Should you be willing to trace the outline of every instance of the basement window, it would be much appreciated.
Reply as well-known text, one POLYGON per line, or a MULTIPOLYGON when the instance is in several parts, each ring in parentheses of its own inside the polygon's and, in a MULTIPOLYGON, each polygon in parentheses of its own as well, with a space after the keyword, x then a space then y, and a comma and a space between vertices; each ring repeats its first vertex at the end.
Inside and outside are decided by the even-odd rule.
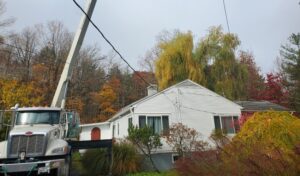
POLYGON ((178 154, 172 154, 172 163, 174 163, 180 158, 178 154))

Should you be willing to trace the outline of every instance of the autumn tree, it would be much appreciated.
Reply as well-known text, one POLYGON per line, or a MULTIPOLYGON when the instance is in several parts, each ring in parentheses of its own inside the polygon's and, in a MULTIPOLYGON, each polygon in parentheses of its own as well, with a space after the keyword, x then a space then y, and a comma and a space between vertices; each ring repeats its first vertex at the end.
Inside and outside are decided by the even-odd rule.
POLYGON ((233 138, 231 143, 224 148, 223 157, 224 165, 231 174, 254 175, 298 175, 300 170, 299 166, 300 162, 299 157, 295 151, 295 147, 299 144, 300 138, 300 120, 296 117, 287 112, 279 112, 271 111, 269 112, 255 113, 252 117, 248 119, 239 133, 233 138), (233 163, 235 167, 231 167, 233 163))
POLYGON ((143 70, 147 71, 148 72, 154 73, 155 71, 155 64, 156 60, 159 56, 159 50, 158 46, 155 46, 155 47, 145 53, 145 54, 141 59, 139 62, 139 64, 143 70))
POLYGON ((180 157, 192 155, 192 152, 201 151, 205 150, 205 149, 208 145, 207 143, 199 139, 200 138, 200 134, 194 129, 190 128, 187 126, 181 123, 174 123, 176 124, 172 124, 168 132, 167 131, 166 140, 167 144, 171 146, 173 150, 173 151, 177 152, 180 157))
POLYGON ((246 67, 240 64, 236 59, 235 52, 240 43, 239 39, 236 35, 229 33, 224 34, 221 27, 212 27, 209 31, 209 33, 206 37, 202 38, 198 45, 196 49, 195 58, 197 62, 205 66, 204 71, 207 78, 207 87, 224 96, 230 99, 241 99, 245 97, 245 84, 248 74, 246 67))
POLYGON ((279 104, 284 106, 288 106, 288 96, 289 92, 285 89, 283 76, 279 74, 269 73, 266 78, 265 87, 263 91, 258 94, 260 96, 260 100, 264 100, 272 102, 276 104, 279 104))
MULTIPOLYGON (((6 38, 8 37, 2 33, 1 33, 0 36, 0 77, 7 77, 12 75, 10 74, 13 70, 11 67, 12 60, 12 56, 14 53, 12 52, 12 48, 7 45, 4 44, 7 43, 8 43, 6 38)), ((3 20, 3 17, 6 11, 6 6, 4 1, 2 0, 0 0, 0 18, 1 16, 0 24, 0 28, 1 32, 3 32, 4 29, 14 23, 15 19, 13 18, 4 18, 3 20)))
POLYGON ((25 28, 20 34, 16 33, 9 36, 9 41, 11 45, 16 46, 12 48, 11 47, 13 54, 14 52, 14 59, 17 65, 18 65, 17 69, 18 73, 18 77, 22 80, 27 82, 30 81, 32 72, 31 72, 33 61, 36 55, 38 39, 37 40, 37 35, 35 30, 31 28, 25 28))
POLYGON ((113 89, 113 87, 106 83, 107 84, 104 84, 102 88, 98 94, 96 94, 95 98, 97 98, 99 102, 100 106, 99 105, 100 112, 98 117, 96 118, 100 121, 105 121, 111 117, 116 111, 116 106, 115 108, 114 104, 117 98, 116 94, 113 89))
POLYGON ((28 84, 22 83, 16 80, 3 80, 2 82, 1 80, 0 95, 0 108, 3 109, 8 109, 14 106, 18 103, 21 106, 28 106, 37 105, 40 103, 41 99, 40 97, 33 96, 34 88, 31 84, 28 84))
POLYGON ((256 65, 253 54, 248 52, 242 51, 240 51, 239 56, 239 62, 243 65, 245 65, 248 73, 248 76, 246 80, 245 85, 246 91, 245 89, 246 95, 245 99, 248 100, 256 100, 260 99, 261 92, 264 88, 264 79, 262 75, 260 73, 260 68, 256 65))
POLYGON ((290 93, 290 97, 289 97, 292 108, 298 111, 300 111, 300 33, 293 33, 289 38, 288 44, 282 46, 280 52, 282 63, 281 67, 282 67, 283 72, 287 77, 286 81, 288 82, 288 88, 290 93))
POLYGON ((159 55, 156 61, 155 65, 156 69, 155 72, 156 78, 158 82, 159 88, 162 89, 166 88, 176 83, 186 79, 190 79, 196 82, 200 83, 204 81, 205 79, 204 75, 198 63, 194 60, 193 55, 193 38, 191 32, 184 33, 180 32, 175 32, 174 36, 169 39, 159 41, 159 55))
POLYGON ((155 77, 155 74, 151 72, 141 71, 137 71, 133 73, 131 79, 132 79, 132 83, 134 87, 134 90, 131 95, 132 96, 132 100, 137 100, 146 96, 147 96, 147 88, 149 85, 150 84, 157 84, 155 77))
POLYGON ((155 73, 160 89, 162 89, 170 86, 185 79, 190 79, 230 99, 246 99, 247 95, 245 87, 248 79, 248 73, 247 66, 240 63, 235 54, 240 42, 237 36, 233 34, 223 32, 221 27, 212 27, 209 31, 208 35, 202 38, 195 48, 193 45, 193 38, 191 32, 183 33, 178 31, 171 35, 167 33, 160 37, 160 41, 158 44, 158 57, 155 62, 155 73))
MULTIPOLYGON (((0 28, 4 29, 3 28, 8 26, 14 23, 15 22, 15 18, 11 18, 13 17, 9 18, 3 19, 0 21, 0 28)), ((2 0, 0 0, 0 16, 4 16, 3 15, 6 11, 6 6, 4 1, 2 0)))
POLYGON ((66 107, 69 108, 75 109, 79 111, 81 115, 82 122, 87 122, 98 115, 99 111, 99 99, 95 99, 95 95, 98 94, 101 88, 105 82, 105 78, 106 74, 101 63, 105 57, 100 54, 100 49, 94 46, 92 47, 84 47, 80 50, 78 58, 78 62, 75 66, 73 72, 72 77, 70 81, 69 87, 66 107))

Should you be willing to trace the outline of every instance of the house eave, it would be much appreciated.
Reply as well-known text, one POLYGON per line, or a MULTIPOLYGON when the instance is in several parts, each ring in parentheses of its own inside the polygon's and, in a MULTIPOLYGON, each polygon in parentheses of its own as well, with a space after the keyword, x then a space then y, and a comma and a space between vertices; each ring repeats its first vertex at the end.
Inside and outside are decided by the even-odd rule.
POLYGON ((111 123, 107 122, 101 122, 99 123, 93 123, 85 124, 81 124, 80 127, 88 127, 95 126, 104 125, 108 125, 111 123))

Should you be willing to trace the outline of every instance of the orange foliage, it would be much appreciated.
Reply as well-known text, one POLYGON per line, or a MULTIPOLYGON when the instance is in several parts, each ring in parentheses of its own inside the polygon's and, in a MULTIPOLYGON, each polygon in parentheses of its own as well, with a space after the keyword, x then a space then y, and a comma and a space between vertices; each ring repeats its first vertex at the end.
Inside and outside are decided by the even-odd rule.
POLYGON ((116 114, 117 109, 114 104, 117 99, 117 96, 115 91, 114 90, 114 89, 118 89, 118 84, 120 83, 116 80, 112 80, 114 81, 104 84, 102 88, 98 93, 94 93, 94 97, 95 101, 99 103, 100 114, 99 114, 97 118, 92 120, 94 122, 101 121, 105 121, 111 117, 115 112, 116 114), (111 86, 110 83, 113 85, 115 85, 115 87, 111 86))

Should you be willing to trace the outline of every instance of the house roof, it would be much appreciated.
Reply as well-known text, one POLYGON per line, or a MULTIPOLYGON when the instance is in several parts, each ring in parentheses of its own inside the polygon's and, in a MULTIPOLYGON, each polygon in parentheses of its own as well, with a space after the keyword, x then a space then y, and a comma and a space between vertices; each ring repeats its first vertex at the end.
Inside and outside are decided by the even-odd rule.
POLYGON ((81 124, 80 127, 86 127, 97 126, 104 125, 108 125, 111 123, 107 122, 101 122, 99 123, 93 123, 85 124, 81 124))
POLYGON ((235 103, 236 103, 243 107, 242 111, 266 111, 270 110, 281 111, 292 111, 282 106, 278 105, 277 104, 266 101, 235 101, 235 103))
POLYGON ((128 113, 128 110, 129 112, 131 108, 140 103, 164 93, 175 87, 192 87, 204 89, 208 90, 211 94, 213 94, 218 97, 222 98, 228 101, 228 102, 233 104, 241 108, 239 109, 242 109, 243 108, 239 105, 212 91, 192 81, 188 79, 187 79, 183 81, 178 83, 152 95, 148 96, 145 97, 130 104, 126 106, 117 112, 112 118, 108 119, 108 122, 114 121, 117 118, 121 116, 121 117, 128 113))

